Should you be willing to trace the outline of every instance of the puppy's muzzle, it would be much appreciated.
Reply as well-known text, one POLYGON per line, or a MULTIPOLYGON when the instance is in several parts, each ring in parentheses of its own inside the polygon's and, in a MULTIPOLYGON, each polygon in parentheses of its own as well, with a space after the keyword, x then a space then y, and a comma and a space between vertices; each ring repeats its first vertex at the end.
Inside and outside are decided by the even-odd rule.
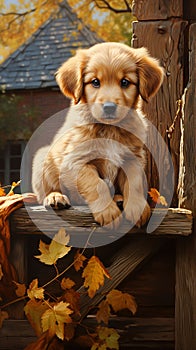
POLYGON ((117 105, 115 103, 111 102, 105 102, 103 105, 104 118, 107 119, 115 119, 116 117, 116 113, 117 105))

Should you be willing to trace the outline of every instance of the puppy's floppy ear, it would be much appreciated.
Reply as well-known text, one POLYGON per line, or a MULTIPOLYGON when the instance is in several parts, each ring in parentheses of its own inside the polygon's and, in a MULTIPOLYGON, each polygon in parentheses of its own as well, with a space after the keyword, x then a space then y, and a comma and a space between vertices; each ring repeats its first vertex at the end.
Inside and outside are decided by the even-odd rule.
POLYGON ((158 91, 163 81, 164 75, 164 70, 159 64, 158 60, 150 56, 145 48, 140 48, 142 49, 138 49, 139 56, 138 59, 137 64, 139 83, 139 92, 141 96, 144 101, 148 102, 150 97, 154 96, 158 91))
POLYGON ((86 64, 87 58, 86 51, 88 50, 78 50, 75 56, 69 59, 60 67, 56 73, 56 80, 63 94, 73 99, 76 105, 79 102, 81 97, 83 93, 83 71, 86 64))

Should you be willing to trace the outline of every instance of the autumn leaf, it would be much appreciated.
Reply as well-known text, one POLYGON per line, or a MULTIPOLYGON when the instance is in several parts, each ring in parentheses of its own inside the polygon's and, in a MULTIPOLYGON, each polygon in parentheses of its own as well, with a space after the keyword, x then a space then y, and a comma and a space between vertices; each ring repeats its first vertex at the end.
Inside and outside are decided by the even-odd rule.
POLYGON ((21 182, 21 180, 17 182, 12 182, 11 188, 7 195, 8 196, 14 195, 14 191, 15 187, 19 186, 21 182))
POLYGON ((28 297, 31 299, 44 299, 44 289, 42 287, 38 287, 38 279, 35 279, 30 283, 29 288, 27 291, 28 297))
POLYGON ((102 327, 97 327, 97 332, 99 339, 92 345, 91 350, 101 350, 114 349, 119 350, 119 345, 118 340, 120 336, 119 335, 116 330, 112 328, 102 327))
POLYGON ((52 265, 55 264, 58 259, 63 257, 68 254, 69 250, 70 252, 71 247, 65 246, 68 244, 70 237, 66 233, 65 229, 61 228, 56 235, 55 235, 50 244, 47 244, 41 241, 40 242, 39 246, 39 250, 42 254, 38 256, 34 256, 37 258, 42 262, 48 265, 52 265))
POLYGON ((137 307, 135 300, 133 296, 127 293, 124 293, 120 291, 113 289, 113 290, 109 292, 106 298, 107 302, 111 305, 114 311, 116 312, 123 309, 127 309, 131 311, 134 315, 136 313, 137 307))
POLYGON ((61 299, 66 302, 69 303, 70 307, 76 314, 80 315, 80 307, 79 303, 80 299, 80 294, 73 289, 68 289, 64 294, 61 299))
POLYGON ((6 319, 8 319, 9 316, 7 312, 5 311, 1 311, 0 309, 0 328, 2 328, 3 321, 6 319))
POLYGON ((69 278, 63 278, 61 282, 61 288, 64 290, 71 289, 75 284, 75 282, 69 278))
POLYGON ((107 350, 107 348, 106 344, 100 344, 96 342, 96 344, 95 342, 91 348, 91 350, 107 350))
POLYGON ((100 340, 104 340, 106 345, 106 348, 113 349, 119 350, 119 345, 118 340, 120 336, 119 335, 116 330, 112 328, 102 327, 98 327, 98 335, 100 340))
POLYGON ((87 265, 83 271, 82 277, 85 279, 84 282, 84 287, 88 288, 88 294, 90 298, 93 298, 96 292, 104 283, 104 276, 108 277, 106 278, 111 278, 108 272, 105 268, 101 262, 96 256, 92 256, 89 261, 87 265))
POLYGON ((74 324, 70 323, 68 324, 66 324, 64 328, 64 339, 68 341, 71 340, 74 336, 75 332, 75 328, 74 324))
POLYGON ((66 303, 62 301, 61 302, 47 310, 42 316, 41 319, 42 324, 42 328, 44 332, 48 330, 50 335, 56 335, 60 339, 64 340, 64 324, 69 323, 73 322, 72 321, 71 317, 69 315, 74 312, 69 308, 69 303, 66 303))
POLYGON ((3 276, 2 265, 0 263, 0 280, 1 280, 3 276))
POLYGON ((35 331, 36 335, 39 337, 42 333, 43 332, 41 324, 41 318, 45 311, 48 310, 48 306, 44 301, 32 299, 28 301, 24 308, 25 314, 28 320, 35 331))
POLYGON ((5 196, 6 194, 3 188, 1 186, 0 188, 0 196, 5 196))
POLYGON ((89 348, 94 344, 94 340, 97 336, 97 334, 96 333, 78 336, 75 340, 74 338, 74 342, 80 346, 80 347, 89 348))
POLYGON ((98 322, 98 323, 105 322, 103 323, 108 324, 109 319, 110 315, 110 307, 107 301, 108 300, 103 300, 99 305, 99 310, 97 311, 96 318, 98 322))
POLYGON ((18 297, 21 297, 25 295, 26 291, 26 286, 25 284, 21 284, 15 281, 12 282, 15 284, 16 288, 15 292, 18 297))
POLYGON ((81 252, 78 250, 75 255, 74 260, 74 267, 77 272, 83 267, 83 264, 86 259, 87 258, 83 255, 79 253, 81 252))
POLYGON ((164 206, 166 206, 169 204, 166 201, 165 197, 160 195, 159 191, 157 189, 153 188, 151 188, 149 192, 148 192, 150 196, 155 203, 160 204, 164 206))

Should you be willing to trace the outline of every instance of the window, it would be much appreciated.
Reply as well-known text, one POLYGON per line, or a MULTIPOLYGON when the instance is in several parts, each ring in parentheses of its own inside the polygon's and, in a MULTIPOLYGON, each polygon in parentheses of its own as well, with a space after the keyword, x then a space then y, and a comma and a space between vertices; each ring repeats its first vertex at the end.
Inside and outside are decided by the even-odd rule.
MULTIPOLYGON (((0 150, 0 182, 2 186, 9 185, 13 182, 15 181, 16 182, 20 180, 20 170, 22 155, 24 151, 25 147, 25 141, 16 141, 14 142, 9 142, 5 148, 4 150, 0 150)), ((15 192, 17 191, 18 193, 19 189, 18 187, 15 192)))

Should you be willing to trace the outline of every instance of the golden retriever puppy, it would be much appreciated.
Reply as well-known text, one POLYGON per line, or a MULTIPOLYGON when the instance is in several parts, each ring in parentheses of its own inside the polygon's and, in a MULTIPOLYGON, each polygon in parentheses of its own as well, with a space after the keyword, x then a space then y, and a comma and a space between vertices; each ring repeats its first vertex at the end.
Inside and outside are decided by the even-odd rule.
POLYGON ((120 43, 100 43, 88 49, 78 50, 75 56, 66 61, 57 71, 56 78, 62 92, 73 101, 67 117, 63 126, 55 137, 51 145, 41 149, 36 154, 33 165, 32 183, 34 191, 37 195, 38 201, 46 206, 65 207, 75 202, 81 203, 81 199, 87 203, 96 221, 101 225, 117 226, 124 215, 126 219, 139 226, 143 225, 148 220, 150 213, 150 209, 145 199, 143 185, 143 171, 145 163, 145 154, 143 147, 146 138, 147 126, 144 116, 138 106, 140 100, 149 101, 149 98, 156 94, 162 83, 164 74, 157 60, 151 57, 145 48, 134 49, 120 43), (123 196, 123 213, 119 208, 115 200, 115 193, 123 196))

